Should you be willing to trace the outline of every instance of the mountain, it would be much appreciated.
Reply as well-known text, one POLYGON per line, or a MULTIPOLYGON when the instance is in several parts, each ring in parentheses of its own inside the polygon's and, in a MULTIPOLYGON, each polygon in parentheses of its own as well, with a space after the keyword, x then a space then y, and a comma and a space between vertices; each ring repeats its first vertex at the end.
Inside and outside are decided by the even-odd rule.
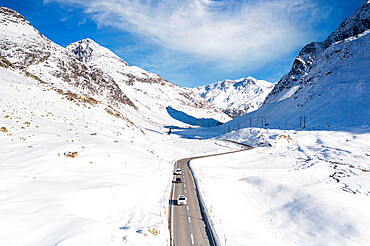
POLYGON ((202 118, 214 118, 219 121, 223 122, 230 119, 211 104, 198 95, 194 93, 169 82, 158 75, 147 71, 137 66, 130 66, 122 59, 106 48, 102 47, 91 39, 85 39, 73 43, 67 46, 67 50, 78 58, 82 62, 88 66, 94 67, 99 69, 110 75, 119 86, 128 96, 138 108, 138 110, 147 120, 159 122, 166 124, 163 120, 170 116, 188 124, 196 125, 199 124, 188 120, 192 117, 199 118, 203 125, 207 126, 211 120, 205 120, 202 118), (180 111, 186 114, 190 113, 193 116, 175 118, 172 110, 180 111))
MULTIPOLYGON (((370 77, 370 21, 369 0, 356 13, 349 17, 323 42, 314 42, 307 45, 302 49, 296 58, 290 71, 280 79, 268 96, 260 109, 244 116, 238 123, 244 126, 267 126, 277 128, 293 128, 305 127, 313 129, 328 129, 358 126, 367 127, 369 123, 370 107, 369 99, 370 95, 369 81, 370 77)), ((232 125, 237 125, 236 120, 232 125)))
POLYGON ((64 48, 54 43, 45 37, 28 22, 25 18, 15 11, 7 8, 0 8, 0 49, 1 51, 0 56, 3 64, 8 64, 4 67, 11 67, 15 69, 29 77, 33 78, 44 84, 48 84, 61 93, 67 95, 71 100, 75 100, 72 95, 73 93, 86 100, 93 99, 97 102, 102 102, 114 106, 124 105, 135 108, 134 104, 118 86, 114 81, 112 77, 98 69, 86 66, 73 56, 64 48))
POLYGON ((272 83, 262 80, 258 80, 249 76, 249 77, 236 80, 226 80, 220 81, 207 85, 193 88, 192 90, 197 93, 227 114, 232 118, 257 110, 261 106, 265 98, 274 87, 272 83))
POLYGON ((49 85, 51 89, 57 91, 76 103, 101 104, 105 106, 106 112, 139 124, 144 127, 154 125, 158 127, 169 125, 178 125, 183 126, 188 125, 185 118, 174 118, 169 111, 173 109, 179 111, 184 112, 187 116, 208 122, 207 119, 214 118, 215 122, 224 122, 230 119, 210 103, 195 94, 166 81, 158 75, 146 71, 138 67, 130 66, 110 50, 99 45, 91 39, 85 39, 74 43, 65 48, 56 44, 44 36, 37 30, 22 16, 17 12, 7 8, 0 8, 0 61, 1 66, 14 69, 36 80, 40 83, 49 85))

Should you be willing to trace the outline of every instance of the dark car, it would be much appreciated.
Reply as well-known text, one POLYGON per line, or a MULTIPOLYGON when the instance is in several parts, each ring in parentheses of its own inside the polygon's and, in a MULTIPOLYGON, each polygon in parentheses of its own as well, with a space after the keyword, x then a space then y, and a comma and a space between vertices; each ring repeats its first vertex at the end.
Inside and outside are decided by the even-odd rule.
POLYGON ((176 178, 175 182, 177 183, 181 183, 182 182, 181 178, 176 178))

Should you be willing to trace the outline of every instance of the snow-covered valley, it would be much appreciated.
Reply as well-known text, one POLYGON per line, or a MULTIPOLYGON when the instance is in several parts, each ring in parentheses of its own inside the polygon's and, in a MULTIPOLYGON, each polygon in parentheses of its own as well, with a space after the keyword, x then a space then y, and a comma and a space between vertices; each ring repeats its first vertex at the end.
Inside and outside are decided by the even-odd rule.
MULTIPOLYGON (((221 128, 203 130, 190 128, 175 129, 171 135, 167 135, 167 128, 140 129, 126 121, 106 113, 101 105, 78 105, 45 86, 9 70, 1 69, 1 111, 0 125, 7 128, 8 132, 1 132, 1 198, 0 202, 2 235, 0 239, 1 244, 12 245, 141 245, 145 244, 162 245, 168 242, 167 206, 173 163, 176 159, 207 153, 226 152, 240 147, 213 140, 183 139, 182 130, 193 136, 218 132, 221 128), (75 159, 64 155, 69 152, 79 153, 75 159), (159 231, 158 235, 152 234, 154 228, 159 231)), ((220 241, 226 237, 228 244, 239 245, 249 244, 308 245, 365 245, 368 232, 370 193, 370 148, 368 131, 359 129, 358 132, 273 130, 252 128, 228 133, 222 137, 253 145, 255 149, 233 154, 196 160, 191 162, 220 241)))
POLYGON ((174 161, 179 158, 200 153, 216 153, 235 148, 231 145, 210 140, 189 140, 167 135, 168 129, 164 128, 141 129, 128 121, 107 113, 104 106, 79 103, 71 101, 48 86, 0 67, 0 126, 6 128, 5 132, 0 132, 0 141, 2 145, 0 152, 1 184, 0 215, 1 228, 0 244, 9 245, 139 245, 147 244, 162 245, 168 240, 167 215, 168 196, 174 161), (77 152, 76 157, 68 157, 67 154, 77 152), (159 235, 153 235, 153 228, 159 231, 159 235))
POLYGON ((199 87, 197 93, 170 83, 158 75, 128 64, 112 52, 90 39, 83 39, 63 48, 39 33, 31 24, 15 11, 0 6, 0 245, 170 245, 168 218, 168 209, 174 162, 181 158, 240 150, 244 147, 221 139, 226 139, 250 145, 255 148, 235 153, 192 160, 190 164, 218 241, 222 245, 367 245, 370 231, 370 191, 369 70, 369 0, 357 13, 350 17, 324 42, 308 44, 295 60, 291 71, 272 87, 269 82, 256 80, 250 77, 239 81, 220 81, 208 87, 199 87), (227 110, 235 113, 248 114, 232 119, 225 114, 227 110), (206 100, 211 98, 218 100, 221 106, 206 100), (208 93, 209 98, 203 99, 199 94, 208 93), (246 100, 253 99, 249 105, 246 100))

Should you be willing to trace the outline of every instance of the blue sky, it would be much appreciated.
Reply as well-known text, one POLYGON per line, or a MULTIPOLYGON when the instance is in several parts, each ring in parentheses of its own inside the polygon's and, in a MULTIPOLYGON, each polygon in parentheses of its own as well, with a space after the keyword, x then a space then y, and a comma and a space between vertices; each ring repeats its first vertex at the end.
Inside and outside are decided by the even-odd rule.
POLYGON ((71 43, 88 37, 113 51, 131 65, 137 65, 149 71, 157 73, 169 81, 178 85, 190 87, 206 84, 225 79, 234 79, 250 76, 275 82, 290 70, 292 63, 302 47, 312 41, 323 41, 348 16, 355 12, 366 0, 219 0, 5 0, 1 0, 0 5, 16 10, 32 23, 37 29, 51 40, 64 47, 71 43))

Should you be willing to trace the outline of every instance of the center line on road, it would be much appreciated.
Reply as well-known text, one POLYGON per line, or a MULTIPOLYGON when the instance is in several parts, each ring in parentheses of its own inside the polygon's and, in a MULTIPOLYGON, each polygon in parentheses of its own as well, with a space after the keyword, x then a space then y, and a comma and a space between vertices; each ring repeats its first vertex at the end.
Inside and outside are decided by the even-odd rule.
POLYGON ((183 191, 186 193, 186 190, 183 191))
POLYGON ((189 207, 187 205, 187 210, 189 210, 189 207))
POLYGON ((191 239, 193 245, 194 243, 193 234, 191 234, 191 239))
POLYGON ((188 218, 189 224, 191 221, 190 217, 189 216, 188 218))

